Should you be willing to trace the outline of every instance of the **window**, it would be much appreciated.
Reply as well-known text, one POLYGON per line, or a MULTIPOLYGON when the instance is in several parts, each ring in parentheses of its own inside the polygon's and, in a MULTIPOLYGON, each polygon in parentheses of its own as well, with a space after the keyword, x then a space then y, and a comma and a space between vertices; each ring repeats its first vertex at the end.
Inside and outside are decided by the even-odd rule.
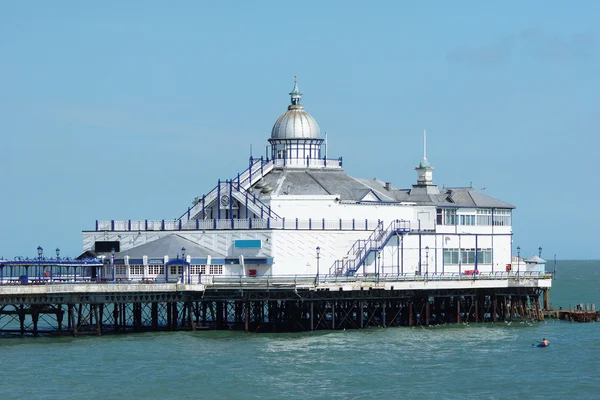
POLYGON ((483 226, 491 226, 492 224, 492 209, 477 209, 476 225, 483 226))
POLYGON ((130 265, 130 274, 133 275, 143 275, 143 265, 130 265))
POLYGON ((444 209, 444 225, 456 225, 457 221, 456 209, 444 209))
POLYGON ((509 209, 495 209, 493 219, 495 227, 496 226, 510 226, 511 224, 511 210, 509 209))
POLYGON ((200 274, 205 274, 206 272, 206 265, 190 265, 190 273, 193 274, 197 275, 200 274))
POLYGON ((475 264, 475 258, 477 255, 477 264, 492 264, 492 249, 448 249, 444 249, 444 264, 459 264, 459 259, 461 264, 475 264))
POLYGON ((209 272, 209 274, 223 274, 223 265, 210 265, 209 272))
POLYGON ((475 225, 475 215, 460 215, 460 225, 475 225))
POLYGON ((183 272, 183 266, 181 265, 171 265, 169 269, 169 274, 172 275, 181 275, 183 272))
POLYGON ((120 265, 115 267, 115 271, 116 275, 126 275, 126 266, 122 265, 120 265))
POLYGON ((148 266, 150 275, 158 275, 163 274, 163 276, 165 272, 164 265, 160 264, 154 264, 148 266))
POLYGON ((458 264, 459 256, 459 250, 457 249, 444 249, 444 264, 458 264))

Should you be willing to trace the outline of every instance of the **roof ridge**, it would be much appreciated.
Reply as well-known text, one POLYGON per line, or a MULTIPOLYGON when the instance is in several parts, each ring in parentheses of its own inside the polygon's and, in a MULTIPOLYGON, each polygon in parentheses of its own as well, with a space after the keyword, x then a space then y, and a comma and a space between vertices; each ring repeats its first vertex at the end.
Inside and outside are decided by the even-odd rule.
POLYGON ((333 194, 326 188, 325 188, 323 184, 317 180, 315 176, 312 175, 310 171, 306 170, 305 173, 309 175, 318 185, 330 195, 333 194))

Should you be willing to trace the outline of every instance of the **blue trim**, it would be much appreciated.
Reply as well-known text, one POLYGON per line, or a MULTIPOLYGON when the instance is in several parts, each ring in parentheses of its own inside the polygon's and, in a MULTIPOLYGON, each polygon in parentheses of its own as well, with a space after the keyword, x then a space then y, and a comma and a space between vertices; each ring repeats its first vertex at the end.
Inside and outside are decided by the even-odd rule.
POLYGON ((244 263, 247 264, 263 264, 272 265, 273 263, 273 258, 271 257, 267 257, 265 258, 244 258, 244 263))
MULTIPOLYGON (((221 181, 219 178, 217 188, 217 199, 216 203, 217 207, 217 219, 221 219, 221 211, 220 200, 221 196, 220 193, 221 185, 221 181)), ((216 227, 215 228, 216 230, 216 227)))

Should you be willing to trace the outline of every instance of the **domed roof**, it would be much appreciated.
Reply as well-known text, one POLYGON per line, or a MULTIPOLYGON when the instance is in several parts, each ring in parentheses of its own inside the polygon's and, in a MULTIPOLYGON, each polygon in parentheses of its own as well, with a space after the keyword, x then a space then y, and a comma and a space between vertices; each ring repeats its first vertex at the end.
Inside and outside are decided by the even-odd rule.
POLYGON ((320 138, 320 129, 316 121, 304 108, 300 103, 302 93, 298 90, 297 80, 295 80, 294 89, 290 92, 291 100, 291 104, 286 112, 279 117, 272 128, 271 139, 316 139, 320 138))

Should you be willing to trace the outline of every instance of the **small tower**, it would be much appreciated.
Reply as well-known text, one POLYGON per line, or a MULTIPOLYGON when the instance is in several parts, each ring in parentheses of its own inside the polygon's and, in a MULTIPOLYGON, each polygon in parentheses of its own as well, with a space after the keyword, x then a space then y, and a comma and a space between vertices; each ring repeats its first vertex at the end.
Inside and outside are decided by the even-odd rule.
POLYGON ((294 86, 292 90, 289 94, 291 97, 291 104, 294 105, 299 105, 302 94, 299 90, 297 81, 297 77, 295 77, 294 82, 294 86))
POLYGON ((297 79, 295 76, 293 89, 289 94, 291 97, 291 104, 288 106, 287 111, 278 118, 273 127, 271 133, 271 138, 268 140, 271 146, 271 157, 274 161, 276 166, 294 168, 306 168, 311 166, 311 160, 317 159, 321 159, 321 148, 323 141, 320 137, 320 129, 315 119, 306 111, 301 103, 302 94, 298 87, 297 79))
POLYGON ((422 160, 419 164, 415 169, 417 172, 417 185, 433 185, 432 174, 434 169, 427 160, 426 151, 426 130, 424 130, 424 155, 422 160))

